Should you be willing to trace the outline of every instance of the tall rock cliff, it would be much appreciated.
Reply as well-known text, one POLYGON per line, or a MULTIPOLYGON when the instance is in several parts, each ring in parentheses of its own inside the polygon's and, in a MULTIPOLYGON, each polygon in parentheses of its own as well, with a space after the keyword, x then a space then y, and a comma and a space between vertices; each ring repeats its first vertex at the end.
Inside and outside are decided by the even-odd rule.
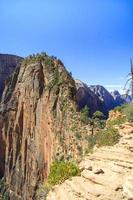
POLYGON ((51 162, 55 159, 61 160, 62 159, 78 159, 85 146, 83 142, 85 140, 76 141, 76 131, 81 132, 82 135, 86 135, 86 131, 84 127, 81 131, 81 123, 80 113, 77 113, 76 100, 76 90, 75 83, 70 74, 66 70, 61 61, 43 54, 35 56, 31 56, 27 58, 22 62, 21 67, 16 69, 12 76, 6 82, 6 86, 4 90, 0 107, 0 176, 5 178, 5 182, 9 185, 10 200, 18 199, 29 200, 34 199, 35 191, 40 182, 43 182, 47 177, 51 162))
POLYGON ((78 80, 75 80, 77 90, 76 97, 77 103, 80 109, 83 109, 86 105, 88 106, 90 115, 92 115, 95 111, 99 110, 103 112, 104 111, 103 107, 103 103, 95 93, 84 83, 78 80))
POLYGON ((111 94, 113 97, 115 101, 116 106, 118 106, 126 103, 130 103, 132 100, 132 99, 130 94, 125 95, 127 94, 123 95, 122 95, 116 90, 112 92, 111 93, 111 94))
POLYGON ((91 86, 90 87, 90 88, 98 97, 103 103, 104 104, 103 107, 105 113, 109 113, 107 112, 112 109, 116 106, 115 103, 114 99, 110 93, 102 86, 98 85, 93 85, 91 86))
POLYGON ((75 81, 77 88, 77 93, 76 95, 77 103, 80 109, 81 109, 86 105, 88 106, 90 110, 90 112, 91 116, 94 112, 98 110, 102 112, 107 116, 109 111, 113 109, 117 106, 119 106, 125 103, 130 102, 130 101, 123 96, 117 91, 115 91, 111 93, 104 88, 103 86, 99 85, 94 85, 88 86, 84 83, 78 80, 75 80, 75 81))
POLYGON ((0 54, 0 98, 2 94, 2 91, 3 93, 6 77, 7 79, 10 75, 15 69, 23 59, 23 58, 18 56, 6 54, 0 54))

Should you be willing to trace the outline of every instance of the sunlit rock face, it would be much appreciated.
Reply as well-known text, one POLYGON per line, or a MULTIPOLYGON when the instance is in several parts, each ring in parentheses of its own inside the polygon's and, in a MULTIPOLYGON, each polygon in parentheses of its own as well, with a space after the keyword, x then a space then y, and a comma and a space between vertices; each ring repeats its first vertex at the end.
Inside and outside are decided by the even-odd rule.
POLYGON ((117 106, 119 106, 127 102, 127 101, 124 96, 120 95, 121 94, 117 91, 111 92, 111 93, 102 86, 100 85, 93 85, 89 86, 81 81, 79 80, 75 80, 75 82, 77 90, 76 99, 77 99, 77 103, 80 109, 84 108, 87 105, 89 109, 91 115, 96 111, 98 110, 102 112, 107 116, 109 111, 113 109, 117 106))
MULTIPOLYGON (((65 160, 73 159, 77 160, 81 154, 81 148, 84 147, 83 140, 77 142, 73 126, 75 125, 79 132, 81 127, 80 120, 80 113, 77 112, 76 99, 76 90, 75 83, 70 74, 66 70, 61 61, 44 55, 35 57, 30 57, 24 60, 19 68, 18 67, 6 83, 5 90, 4 90, 0 107, 0 175, 4 177, 7 184, 9 184, 9 188, 12 192, 10 196, 11 200, 18 199, 29 200, 35 198, 35 192, 40 183, 41 183, 47 178, 50 167, 50 165, 54 159, 67 159, 65 160)), ((85 129, 83 130, 86 136, 85 129)))
POLYGON ((88 106, 90 115, 91 115, 96 111, 98 110, 103 111, 103 103, 93 91, 84 83, 78 80, 75 80, 77 90, 76 97, 77 103, 81 111, 86 105, 88 106))

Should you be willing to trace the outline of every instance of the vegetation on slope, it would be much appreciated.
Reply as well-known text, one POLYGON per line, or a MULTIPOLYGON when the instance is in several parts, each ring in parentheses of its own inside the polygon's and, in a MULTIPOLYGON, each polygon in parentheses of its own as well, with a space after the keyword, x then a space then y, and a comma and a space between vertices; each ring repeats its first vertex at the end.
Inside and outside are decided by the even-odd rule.
POLYGON ((131 104, 127 104, 120 106, 119 106, 115 108, 115 111, 119 111, 120 112, 124 115, 125 115, 126 118, 128 122, 133 122, 133 103, 129 103, 131 104))
POLYGON ((47 195, 50 189, 54 186, 58 184, 60 184, 66 180, 74 176, 80 175, 80 171, 78 166, 75 163, 71 162, 59 161, 55 161, 51 166, 50 172, 48 177, 47 182, 46 182, 40 186, 38 190, 37 189, 37 193, 36 196, 37 200, 41 199, 41 197, 46 198, 47 195))
POLYGON ((114 126, 110 126, 107 128, 103 129, 96 133, 97 134, 87 136, 86 138, 88 142, 88 149, 86 149, 86 153, 92 152, 95 145, 98 147, 105 146, 112 146, 119 142, 120 136, 118 130, 113 127, 114 126))

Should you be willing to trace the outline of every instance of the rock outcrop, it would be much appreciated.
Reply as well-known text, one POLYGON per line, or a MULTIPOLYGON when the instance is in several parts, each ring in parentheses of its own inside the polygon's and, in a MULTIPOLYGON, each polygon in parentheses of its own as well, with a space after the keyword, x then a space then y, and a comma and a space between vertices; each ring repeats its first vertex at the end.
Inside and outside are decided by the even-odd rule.
POLYGON ((125 97, 125 96, 120 94, 119 92, 115 90, 116 91, 111 92, 111 94, 113 97, 115 101, 116 106, 118 106, 131 101, 130 98, 130 96, 125 97))
POLYGON ((23 59, 23 58, 18 56, 6 54, 0 54, 0 98, 4 89, 5 84, 5 80, 10 76, 15 69, 23 59))
POLYGON ((107 116, 109 111, 113 109, 117 106, 119 106, 127 102, 119 93, 118 91, 113 92, 111 93, 106 90, 103 86, 97 85, 88 86, 84 83, 78 80, 75 80, 76 85, 77 89, 76 100, 77 98, 77 103, 80 109, 84 108, 86 104, 88 106, 90 111, 90 115, 91 115, 96 111, 98 110, 102 112, 107 116))
POLYGON ((110 147, 103 147, 98 149, 96 148, 93 153, 84 158, 82 162, 80 163, 80 167, 82 171, 80 176, 74 177, 70 180, 65 181, 64 183, 60 185, 55 187, 48 195, 47 200, 63 200, 61 199, 70 200, 133 200, 133 124, 127 123, 120 127, 119 131, 121 136, 119 143, 114 146, 110 147))
POLYGON ((97 97, 98 95, 98 97, 103 103, 103 105, 104 113, 108 113, 109 110, 113 109, 116 105, 113 97, 112 96, 103 86, 99 85, 94 85, 90 86, 90 89, 94 92, 97 97))
POLYGON ((95 111, 99 110, 103 112, 104 111, 103 107, 103 103, 98 97, 87 85, 82 82, 78 80, 75 80, 77 90, 76 97, 77 103, 81 111, 86 105, 88 106, 90 115, 92 115, 95 111))
MULTIPOLYGON (((6 82, 5 90, 4 90, 0 107, 0 174, 1 178, 4 177, 5 181, 9 186, 8 191, 11 200, 18 199, 29 200, 34 199, 35 191, 41 182, 43 182, 47 177, 51 162, 55 159, 68 159, 66 160, 74 159, 78 160, 81 155, 82 150, 85 146, 83 140, 77 141, 75 134, 77 129, 80 133, 81 127, 80 113, 77 113, 76 98, 76 90, 75 83, 70 74, 66 70, 61 61, 50 57, 44 54, 31 57, 31 56, 23 61, 20 68, 17 68, 11 77, 6 82)), ((82 132, 81 130, 81 137, 87 133, 84 127, 82 132)))
POLYGON ((77 89, 76 100, 77 98, 77 103, 81 111, 86 105, 89 107, 90 115, 91 115, 96 111, 98 110, 102 112, 107 116, 108 116, 108 112, 118 106, 120 106, 123 104, 131 102, 131 98, 130 95, 126 96, 126 97, 122 95, 117 91, 111 92, 111 93, 106 90, 103 86, 99 85, 95 85, 87 86, 88 85, 79 80, 75 80, 75 82, 77 89))

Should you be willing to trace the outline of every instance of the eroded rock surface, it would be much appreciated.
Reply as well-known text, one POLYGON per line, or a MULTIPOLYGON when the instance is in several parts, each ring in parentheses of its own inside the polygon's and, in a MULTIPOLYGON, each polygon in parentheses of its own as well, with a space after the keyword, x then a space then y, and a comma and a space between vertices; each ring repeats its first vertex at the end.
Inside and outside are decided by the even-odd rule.
POLYGON ((72 178, 71 180, 68 180, 59 186, 55 187, 52 192, 49 193, 47 200, 63 200, 61 199, 68 200, 133 200, 133 124, 127 123, 122 126, 120 130, 121 138, 118 144, 112 147, 103 147, 95 150, 93 154, 89 155, 80 163, 80 167, 82 170, 81 176, 72 178))
MULTIPOLYGON (((77 111, 75 98, 76 90, 75 83, 70 74, 65 69, 61 61, 44 55, 43 56, 33 57, 24 60, 20 68, 17 69, 7 82, 2 98, 0 109, 0 175, 5 178, 5 182, 9 185, 10 198, 11 200, 18 199, 29 200, 34 198, 35 191, 41 182, 45 180, 47 176, 51 162, 55 159, 78 159, 84 146, 82 140, 77 142, 74 130, 74 125, 79 131, 81 126, 80 119, 80 115, 77 111)), ((84 128, 84 134, 86 132, 84 128)))
POLYGON ((106 90, 103 86, 99 85, 95 85, 89 86, 81 81, 79 80, 75 80, 76 85, 77 89, 76 100, 77 98, 77 103, 80 109, 84 108, 87 105, 89 107, 90 115, 91 115, 96 111, 98 110, 102 112, 106 115, 108 115, 108 112, 114 108, 114 107, 119 106, 127 102, 130 102, 125 99, 125 98, 120 95, 118 91, 115 91, 111 93, 106 90))

